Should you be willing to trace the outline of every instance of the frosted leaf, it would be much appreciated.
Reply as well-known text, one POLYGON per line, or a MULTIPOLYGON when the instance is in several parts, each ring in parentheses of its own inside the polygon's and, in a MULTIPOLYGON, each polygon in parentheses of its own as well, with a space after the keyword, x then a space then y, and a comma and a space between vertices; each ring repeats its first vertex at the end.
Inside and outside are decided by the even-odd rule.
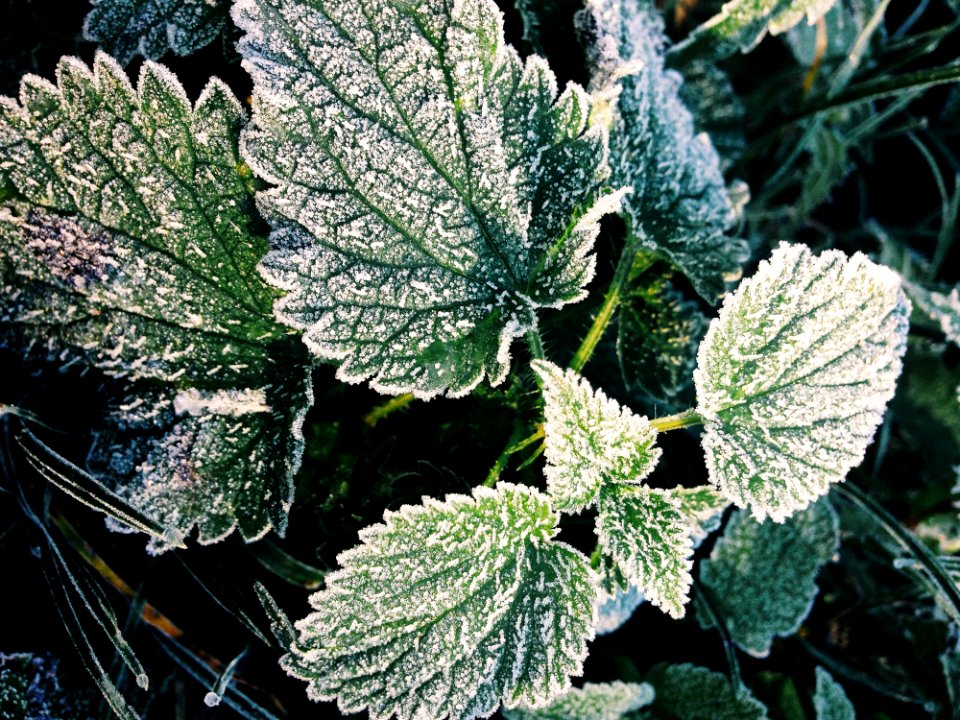
POLYGON ((642 591, 634 585, 630 585, 625 589, 616 584, 612 587, 609 594, 603 599, 598 608, 598 618, 595 628, 597 636, 614 632, 629 620, 633 613, 646 599, 642 591))
POLYGON ((596 616, 597 580, 585 556, 565 544, 554 541, 557 518, 546 497, 532 488, 502 483, 496 489, 476 488, 472 496, 450 495, 442 502, 424 497, 423 504, 385 513, 385 522, 360 531, 361 545, 339 555, 341 569, 327 576, 325 589, 310 597, 315 612, 296 624, 301 636, 282 663, 289 673, 309 682, 308 695, 315 700, 336 700, 344 714, 368 708, 371 718, 432 719, 489 717, 500 704, 541 706, 570 687, 569 675, 580 675, 596 616))
POLYGON ((627 291, 621 303, 618 319, 617 354, 624 382, 629 390, 639 390, 655 400, 666 402, 676 402, 679 394, 689 387, 696 360, 696 348, 707 327, 707 320, 694 302, 686 301, 669 283, 664 275, 651 282, 637 283, 627 291))
POLYGON ((805 19, 808 25, 814 25, 834 4, 835 0, 731 0, 723 5, 719 13, 694 30, 684 42, 677 46, 677 52, 685 55, 694 51, 698 57, 719 59, 740 51, 749 53, 768 33, 775 35, 787 31, 805 19))
POLYGON ((0 308, 0 325, 68 362, 83 360, 130 382, 129 396, 108 424, 140 426, 144 414, 167 419, 135 444, 142 454, 108 477, 131 484, 117 489, 149 514, 158 514, 184 532, 200 524, 202 541, 217 539, 238 524, 246 539, 258 538, 272 526, 282 530, 292 496, 292 476, 300 462, 299 424, 310 401, 308 357, 297 340, 271 317, 275 292, 263 283, 255 269, 268 244, 254 233, 255 209, 237 146, 244 111, 225 85, 213 79, 192 107, 181 85, 164 67, 146 62, 135 90, 114 60, 99 52, 92 70, 74 57, 59 62, 56 86, 32 75, 22 80, 20 102, 0 100, 0 171, 23 201, 0 208, 0 255, 4 268, 0 308))
POLYGON ((960 346, 960 287, 955 287, 948 293, 931 291, 911 283, 906 286, 907 291, 920 310, 938 324, 941 330, 949 341, 960 346))
POLYGON ((524 63, 503 41, 502 15, 492 0, 401 2, 384 0, 238 0, 232 16, 245 34, 238 47, 254 80, 254 124, 243 133, 243 153, 256 173, 277 187, 259 194, 259 205, 273 227, 273 250, 261 265, 264 276, 287 294, 275 307, 277 318, 302 332, 314 355, 340 363, 339 378, 351 383, 370 379, 374 388, 387 393, 413 392, 420 397, 467 394, 486 376, 495 385, 507 376, 511 341, 537 325, 536 309, 580 300, 595 268, 592 248, 601 214, 618 210, 620 192, 597 199, 596 187, 607 172, 603 131, 586 129, 592 100, 580 87, 571 84, 559 97, 555 77, 542 59, 533 56, 524 63))
POLYGON ((633 711, 650 704, 654 696, 653 689, 649 684, 641 683, 610 682, 612 683, 585 683, 582 688, 574 688, 553 700, 543 708, 537 709, 522 707, 503 712, 504 716, 507 720, 618 720, 633 711))
POLYGON ((678 487, 673 489, 672 494, 679 501, 681 509, 688 524, 692 528, 691 539, 695 549, 711 533, 719 527, 722 519, 723 511, 730 505, 730 501, 711 486, 706 485, 690 488, 678 487))
POLYGON ((843 689, 823 667, 816 667, 816 689, 814 697, 814 704, 817 720, 855 720, 856 716, 854 708, 843 689))
MULTIPOLYGON (((299 384, 278 374, 262 380, 271 383, 255 390, 175 391, 153 394, 141 391, 109 416, 106 427, 99 432, 90 458, 91 468, 116 481, 121 494, 132 504, 159 521, 186 534, 196 527, 200 544, 216 543, 238 528, 245 539, 256 540, 273 528, 283 535, 294 492, 293 480, 303 449, 302 422, 313 399, 308 376, 301 376, 299 384)), ((149 547, 156 553, 170 546, 154 540, 149 547)))
POLYGON ((610 129, 610 161, 613 185, 631 187, 632 193, 624 199, 624 215, 631 233, 646 247, 665 257, 688 276, 699 294, 712 303, 725 291, 727 282, 738 278, 748 250, 744 241, 724 235, 736 219, 736 211, 727 193, 716 152, 707 134, 695 132, 692 116, 679 99, 681 75, 664 67, 664 47, 667 42, 661 17, 652 3, 644 0, 590 0, 579 22, 591 44, 592 76, 590 89, 598 98, 591 123, 610 129))
POLYGON ((785 637, 795 633, 809 613, 818 592, 816 577, 821 567, 833 559, 839 548, 838 521, 834 510, 826 500, 822 500, 781 523, 759 523, 741 510, 734 513, 711 553, 700 565, 700 580, 711 592, 734 642, 748 653, 757 657, 767 657, 774 637, 785 637))
POLYGON ((547 361, 536 361, 531 365, 543 381, 546 475, 548 487, 554 507, 564 512, 579 512, 594 502, 604 482, 639 484, 654 469, 662 451, 654 446, 656 434, 645 417, 639 416, 606 396, 602 390, 594 390, 587 381, 572 370, 564 370, 547 361))
POLYGON ((93 7, 84 21, 83 32, 84 39, 97 43, 125 66, 138 54, 155 61, 169 50, 180 56, 188 55, 208 44, 222 31, 228 13, 228 0, 91 0, 93 7))
POLYGON ((728 678, 723 674, 689 664, 656 666, 645 678, 654 687, 655 695, 652 707, 653 716, 659 720, 767 720, 767 710, 744 686, 735 691, 728 678))
POLYGON ((874 264, 859 252, 850 258, 837 251, 827 251, 815 258, 805 246, 781 244, 769 260, 761 263, 755 275, 728 296, 699 349, 698 366, 694 376, 698 407, 706 428, 702 442, 711 481, 739 507, 749 507, 758 520, 768 516, 779 522, 825 493, 861 461, 893 393, 906 346, 909 305, 900 288, 900 279, 892 270, 874 264))
POLYGON ((612 485, 604 488, 599 497, 596 531, 603 552, 613 560, 627 582, 640 588, 650 602, 675 618, 683 617, 692 581, 691 575, 693 547, 691 536, 693 529, 682 510, 680 501, 669 491, 642 486, 612 485))

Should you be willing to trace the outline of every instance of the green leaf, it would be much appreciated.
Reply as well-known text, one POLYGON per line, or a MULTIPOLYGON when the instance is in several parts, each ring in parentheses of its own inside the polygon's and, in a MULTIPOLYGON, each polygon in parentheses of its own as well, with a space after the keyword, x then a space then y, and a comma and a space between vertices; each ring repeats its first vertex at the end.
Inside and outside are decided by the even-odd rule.
POLYGON ((817 720, 855 720, 856 716, 854 708, 843 689, 823 667, 816 667, 816 691, 814 697, 814 703, 817 720))
POLYGON ((947 293, 932 291, 910 282, 904 286, 911 299, 919 309, 937 323, 948 340, 960 347, 960 287, 954 287, 947 293))
POLYGON ((599 512, 596 522, 596 532, 603 551, 612 558, 628 583, 637 586, 651 603, 676 618, 683 617, 692 581, 691 575, 693 550, 692 535, 693 529, 678 500, 671 491, 651 488, 645 486, 611 485, 601 491, 598 504, 599 512))
POLYGON ((297 624, 300 640, 282 660, 287 672, 309 682, 308 695, 315 700, 337 699, 342 713, 368 709, 372 718, 471 718, 491 715, 500 704, 540 707, 570 687, 569 674, 580 675, 588 641, 593 637, 598 581, 582 553, 554 540, 557 518, 546 497, 532 488, 501 483, 496 489, 476 488, 472 497, 451 494, 444 502, 424 498, 424 504, 385 513, 385 523, 361 530, 362 544, 340 555, 341 569, 327 576, 325 589, 310 597, 315 612, 297 624))
POLYGON ((507 720, 618 720, 628 713, 650 704, 654 696, 652 687, 647 684, 613 682, 609 683, 585 683, 582 688, 574 688, 555 699, 543 708, 535 709, 520 707, 503 713, 507 720))
POLYGON ((744 687, 734 690, 727 677, 719 673, 689 664, 656 666, 645 678, 654 687, 655 695, 651 715, 658 720, 767 720, 767 709, 744 687))
POLYGON ((745 53, 753 49, 768 34, 776 35, 791 29, 806 17, 807 25, 814 25, 833 5, 836 0, 731 0, 724 4, 720 12, 695 30, 674 50, 678 55, 685 58, 694 55, 699 58, 719 59, 730 55, 739 50, 745 53))
POLYGON ((316 356, 337 362, 342 381, 368 381, 381 392, 465 395, 486 376, 496 385, 509 373, 511 341, 537 327, 537 310, 580 300, 594 271, 593 247, 599 216, 618 207, 620 193, 597 200, 596 187, 606 172, 603 132, 585 129, 592 100, 574 84, 558 96, 556 78, 540 57, 523 62, 503 41, 503 19, 493 0, 449 2, 238 0, 233 17, 246 34, 238 45, 254 81, 254 124, 244 132, 244 155, 258 175, 277 187, 259 194, 260 207, 273 226, 273 250, 263 263, 264 276, 288 294, 275 305, 278 318, 303 332, 305 341, 316 356))
POLYGON ((180 56, 189 55, 211 42, 223 29, 227 15, 228 0, 91 0, 93 7, 84 21, 83 34, 85 40, 100 43, 101 47, 126 66, 137 54, 155 61, 169 50, 180 56))
POLYGON ((835 511, 825 499, 795 515, 783 524, 758 522, 742 511, 735 512, 710 555, 700 566, 700 580, 709 590, 734 642, 751 655, 764 658, 769 652, 774 637, 785 637, 795 633, 809 613, 818 592, 816 577, 821 567, 833 559, 839 548, 838 522, 835 511))
POLYGON ((101 436, 108 446, 115 430, 134 430, 136 440, 118 440, 100 466, 138 508, 184 533, 199 524, 202 543, 217 540, 238 524, 245 538, 256 539, 273 527, 283 532, 301 452, 300 424, 311 401, 307 352, 270 316, 275 293, 259 279, 256 269, 267 243, 252 232, 256 214, 236 145, 244 116, 240 105, 222 82, 211 81, 193 108, 177 80, 164 67, 146 62, 135 91, 119 65, 98 53, 92 71, 73 57, 60 61, 57 86, 30 75, 23 80, 20 102, 0 101, 0 171, 16 189, 18 201, 0 209, 0 252, 5 268, 0 304, 0 322, 27 343, 41 344, 64 362, 85 361, 130 382, 128 400, 116 408, 101 436))
POLYGON ((679 99, 680 75, 664 68, 664 47, 667 42, 661 17, 653 4, 642 0, 591 0, 580 21, 585 34, 592 40, 592 67, 591 91, 599 98, 590 122, 610 129, 610 158, 613 185, 631 187, 632 193, 624 199, 624 216, 633 235, 646 247, 662 255, 687 275, 700 295, 712 303, 726 290, 726 282, 737 279, 748 251, 745 242, 725 235, 737 216, 727 192, 716 152, 707 135, 695 133, 693 118, 679 99))
POLYGON ((572 370, 564 370, 547 361, 536 361, 531 365, 543 382, 545 448, 547 485, 554 507, 563 512, 578 512, 594 503, 603 483, 621 483, 638 484, 649 475, 659 460, 661 450, 655 447, 656 433, 645 417, 638 416, 605 395, 602 390, 594 390, 587 381, 572 370))
POLYGON ((630 390, 641 390, 655 400, 675 403, 679 394, 689 386, 696 361, 696 348, 707 327, 707 320, 694 302, 686 301, 670 284, 667 276, 662 276, 653 282, 634 286, 624 295, 618 318, 617 354, 625 385, 630 390))
POLYGON ((625 589, 618 577, 611 582, 602 582, 605 592, 604 597, 598 607, 598 619, 595 627, 597 636, 612 633, 618 629, 631 618, 635 610, 647 599, 642 591, 635 585, 628 585, 625 589))
POLYGON ((899 276, 887 268, 873 264, 859 252, 850 258, 837 251, 827 251, 815 258, 805 246, 781 244, 769 260, 761 263, 755 275, 728 296, 699 349, 695 382, 699 413, 705 420, 703 443, 710 480, 739 507, 749 507, 758 520, 768 516, 779 522, 827 492, 831 483, 842 481, 849 470, 861 462, 894 391, 906 345, 909 305, 900 288, 899 276))
POLYGON ((691 488, 679 487, 673 489, 672 494, 679 501, 681 510, 687 521, 693 527, 692 540, 695 548, 711 533, 720 527, 723 511, 730 505, 730 501, 711 486, 705 485, 691 488))

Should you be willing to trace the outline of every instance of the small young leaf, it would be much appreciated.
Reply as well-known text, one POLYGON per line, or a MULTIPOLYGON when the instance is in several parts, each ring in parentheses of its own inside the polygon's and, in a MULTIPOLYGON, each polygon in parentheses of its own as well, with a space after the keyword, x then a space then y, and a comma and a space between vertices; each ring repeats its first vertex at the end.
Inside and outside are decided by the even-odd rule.
POLYGON ((691 33, 689 37, 676 48, 676 52, 684 56, 693 53, 702 58, 719 59, 735 53, 738 49, 742 52, 750 52, 768 32, 774 35, 787 31, 806 17, 807 23, 813 26, 833 5, 836 0, 731 0, 724 4, 720 12, 691 33))
POLYGON ((814 703, 817 720, 857 720, 854 708, 843 689, 823 667, 816 667, 816 689, 814 697, 814 703))
MULTIPOLYGON (((611 584, 608 592, 598 607, 598 618, 595 628, 597 636, 611 633, 618 629, 629 620, 633 613, 646 599, 642 591, 635 585, 629 585, 624 589, 618 581, 611 584)), ((605 583, 603 589, 608 590, 605 583)))
POLYGON ((84 40, 100 43, 101 47, 126 66, 137 54, 151 60, 157 60, 169 50, 181 56, 189 55, 212 41, 223 28, 228 13, 228 0, 91 0, 93 7, 85 19, 83 29, 84 40))
POLYGON ((665 275, 652 282, 631 288, 623 299, 618 318, 617 354, 625 385, 630 390, 641 390, 655 400, 666 402, 676 401, 678 395, 689 386, 696 361, 696 348, 707 327, 707 320, 694 302, 686 301, 669 284, 665 275))
POLYGON ((688 276, 698 292, 712 303, 725 291, 727 281, 738 279, 747 251, 745 242, 724 235, 737 217, 725 186, 716 152, 706 134, 696 134, 692 116, 679 100, 680 75, 664 68, 664 47, 667 42, 661 17, 651 1, 642 0, 590 0, 580 22, 584 33, 591 42, 593 66, 590 89, 600 99, 590 122, 610 129, 610 158, 613 185, 629 186, 633 192, 624 199, 624 214, 632 234, 646 247, 663 255, 688 276))
POLYGON ((60 61, 57 86, 30 75, 22 81, 20 103, 0 100, 0 172, 23 199, 0 209, 0 255, 4 267, 0 322, 30 342, 43 343, 66 360, 84 359, 114 376, 138 383, 128 389, 130 400, 116 409, 103 432, 104 440, 116 429, 132 428, 137 438, 123 438, 100 464, 111 478, 124 482, 117 491, 154 519, 185 534, 198 524, 201 542, 213 542, 238 525, 247 540, 284 527, 302 447, 299 427, 311 399, 308 356, 297 341, 270 316, 275 293, 257 276, 256 267, 268 244, 251 230, 256 215, 237 147, 244 111, 226 86, 213 79, 192 108, 181 85, 164 67, 146 62, 135 90, 116 62, 99 52, 92 70, 72 57, 60 61))
POLYGON ((654 687, 655 695, 651 713, 658 720, 767 720, 767 709, 744 687, 734 690, 726 676, 716 672, 689 664, 676 665, 662 665, 654 667, 645 679, 654 687))
POLYGON ((507 376, 511 341, 536 327, 538 308, 559 306, 581 299, 594 270, 593 244, 600 215, 617 209, 621 192, 597 200, 596 186, 606 173, 604 132, 586 128, 592 100, 579 86, 571 85, 558 97, 556 78, 540 57, 523 62, 503 41, 503 19, 493 0, 402 2, 382 0, 238 0, 232 16, 246 34, 238 45, 254 81, 254 124, 244 132, 244 155, 257 174, 278 187, 259 194, 260 207, 274 227, 273 250, 263 263, 263 275, 288 294, 276 304, 276 317, 301 331, 314 355, 340 363, 338 377, 351 383, 366 380, 383 393, 466 395, 486 376, 496 385, 507 376))
POLYGON ((923 312, 938 324, 948 340, 960 346, 960 287, 954 287, 948 294, 928 290, 912 283, 905 286, 911 298, 923 312))
POLYGON ((733 640, 745 651, 757 657, 765 657, 769 652, 774 637, 791 635, 797 630, 812 608, 817 592, 816 577, 821 567, 833 559, 839 548, 838 523, 835 511, 825 499, 795 515, 783 524, 758 522, 741 510, 733 514, 722 536, 717 542, 709 558, 700 564, 700 579, 711 592, 733 640))
POLYGON ((826 251, 817 259, 805 246, 784 244, 727 298, 700 347, 695 378, 699 412, 706 424, 703 445, 711 481, 739 507, 748 507, 760 521, 768 515, 779 522, 823 494, 862 459, 894 391, 906 345, 909 307, 895 272, 871 262, 859 252, 850 259, 838 251, 826 251))
POLYGON ((587 381, 572 370, 563 370, 547 361, 535 361, 532 366, 542 380, 544 397, 546 474, 548 487, 554 507, 564 512, 578 512, 592 504, 604 483, 638 484, 654 469, 662 451, 654 446, 656 434, 645 417, 638 416, 605 395, 602 390, 594 390, 587 381))
POLYGON ((301 638, 282 662, 288 672, 309 682, 308 693, 313 700, 337 700, 342 712, 357 712, 367 707, 372 718, 471 718, 491 715, 500 704, 540 707, 570 687, 569 675, 580 675, 588 641, 592 638, 598 587, 586 557, 565 544, 554 541, 557 518, 545 496, 531 488, 501 483, 496 489, 477 488, 471 497, 452 494, 443 502, 425 498, 423 504, 385 513, 385 522, 361 531, 362 544, 340 555, 341 570, 328 575, 325 589, 310 597, 315 612, 296 624, 301 638))
POLYGON ((653 688, 647 684, 612 682, 610 683, 585 683, 582 688, 573 688, 540 709, 534 709, 521 706, 503 713, 506 720, 618 720, 628 713, 650 704, 654 696, 653 688))
POLYGON ((673 489, 672 494, 679 501, 681 511, 692 528, 691 538, 695 548, 711 533, 719 527, 722 519, 723 511, 730 505, 730 501, 711 486, 706 485, 690 488, 678 487, 673 489))
POLYGON ((596 523, 596 529, 601 547, 614 561, 629 583, 641 589, 652 604, 661 608, 675 618, 683 617, 692 581, 691 575, 693 547, 691 536, 693 528, 681 509, 681 502, 669 491, 640 486, 613 485, 604 487, 599 496, 599 512, 596 523))

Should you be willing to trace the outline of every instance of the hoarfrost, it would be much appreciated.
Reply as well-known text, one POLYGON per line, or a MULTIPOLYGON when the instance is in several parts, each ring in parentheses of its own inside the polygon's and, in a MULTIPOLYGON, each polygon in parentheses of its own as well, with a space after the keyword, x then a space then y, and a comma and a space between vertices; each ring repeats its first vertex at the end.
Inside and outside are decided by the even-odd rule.
POLYGON ((546 706, 538 709, 521 707, 503 712, 506 720, 618 720, 626 715, 651 703, 654 696, 653 688, 645 683, 610 682, 612 683, 585 683, 582 688, 574 688, 553 700, 546 706))
POLYGON ((769 260, 761 263, 755 275, 728 296, 699 349, 695 379, 698 407, 706 428, 702 442, 711 481, 739 507, 749 507, 756 518, 781 521, 825 493, 861 461, 893 393, 906 346, 909 308, 897 274, 858 253, 849 258, 838 251, 827 251, 815 258, 805 246, 781 244, 769 260))

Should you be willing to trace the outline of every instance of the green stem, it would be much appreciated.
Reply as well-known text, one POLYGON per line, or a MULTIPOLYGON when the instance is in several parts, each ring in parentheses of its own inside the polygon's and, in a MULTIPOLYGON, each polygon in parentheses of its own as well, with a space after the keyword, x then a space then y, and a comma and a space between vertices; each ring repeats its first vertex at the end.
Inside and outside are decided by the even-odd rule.
POLYGON ((730 683, 734 690, 738 692, 744 686, 741 675, 735 646, 725 621, 709 588, 698 581, 694 581, 695 593, 694 597, 699 609, 708 617, 711 625, 716 628, 721 637, 728 665, 730 683))
POLYGON ((654 264, 656 259, 651 255, 638 256, 638 242, 634 239, 629 237, 619 260, 612 280, 601 306, 580 346, 570 362, 569 367, 576 372, 581 372, 588 362, 611 320, 614 312, 621 302, 623 293, 634 268, 638 273, 644 271, 654 264), (636 261, 637 267, 633 268, 636 261))
POLYGON ((917 538, 883 507, 861 489, 849 481, 836 485, 836 491, 864 511, 897 542, 900 546, 916 559, 942 593, 941 597, 947 601, 944 608, 956 623, 960 624, 960 590, 951 577, 934 555, 917 538))
POLYGON ((544 437, 544 431, 541 424, 537 431, 525 438, 521 439, 525 429, 523 424, 518 424, 510 438, 506 446, 491 468, 484 483, 485 487, 493 487, 499 479, 502 472, 505 468, 511 456, 544 437))
POLYGON ((371 427, 375 426, 378 422, 396 411, 404 408, 411 404, 415 398, 412 393, 407 393, 390 399, 384 403, 373 408, 364 418, 364 422, 371 427))
POLYGON ((660 418, 656 418, 650 421, 650 425, 659 432, 664 432, 693 426, 703 424, 703 418, 697 413, 695 409, 689 409, 677 414, 660 418))
POLYGON ((537 329, 532 329, 526 333, 526 339, 531 356, 535 359, 540 360, 545 360, 546 358, 543 347, 542 339, 537 329))

